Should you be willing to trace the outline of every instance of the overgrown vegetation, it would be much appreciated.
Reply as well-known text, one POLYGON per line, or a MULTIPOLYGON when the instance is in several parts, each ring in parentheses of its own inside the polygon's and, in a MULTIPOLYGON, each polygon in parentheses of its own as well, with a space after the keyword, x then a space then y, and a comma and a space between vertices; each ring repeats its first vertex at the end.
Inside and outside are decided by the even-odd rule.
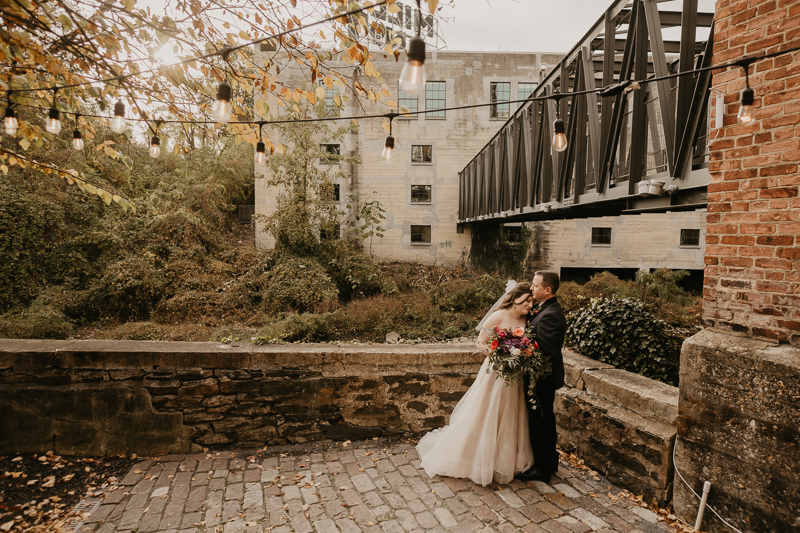
POLYGON ((471 245, 469 260, 471 266, 479 271, 490 272, 516 279, 521 275, 528 250, 531 232, 525 224, 512 227, 519 228, 518 232, 512 233, 509 227, 501 224, 489 223, 474 224, 472 228, 471 245))

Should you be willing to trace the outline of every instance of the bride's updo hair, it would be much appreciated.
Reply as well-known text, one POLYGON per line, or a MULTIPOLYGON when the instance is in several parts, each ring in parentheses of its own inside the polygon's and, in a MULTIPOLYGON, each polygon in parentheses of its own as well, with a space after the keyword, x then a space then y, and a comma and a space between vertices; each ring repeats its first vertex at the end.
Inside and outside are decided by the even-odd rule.
POLYGON ((506 309, 511 308, 520 297, 532 294, 531 285, 532 284, 525 282, 518 284, 508 293, 498 309, 506 309))

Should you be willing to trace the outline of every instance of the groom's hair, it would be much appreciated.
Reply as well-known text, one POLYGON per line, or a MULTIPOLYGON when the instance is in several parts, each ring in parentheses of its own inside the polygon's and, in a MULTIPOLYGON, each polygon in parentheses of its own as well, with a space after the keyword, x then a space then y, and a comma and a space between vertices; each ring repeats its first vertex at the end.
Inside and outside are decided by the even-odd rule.
POLYGON ((560 282, 559 280, 559 276, 556 272, 552 271, 543 270, 541 271, 537 271, 534 276, 542 276, 542 286, 546 287, 551 289, 552 294, 556 294, 558 290, 560 282))

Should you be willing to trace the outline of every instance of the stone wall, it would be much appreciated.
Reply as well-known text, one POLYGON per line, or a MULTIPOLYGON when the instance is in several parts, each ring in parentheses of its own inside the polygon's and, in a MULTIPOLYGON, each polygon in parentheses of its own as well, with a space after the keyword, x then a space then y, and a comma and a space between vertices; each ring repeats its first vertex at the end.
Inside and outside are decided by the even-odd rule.
POLYGON ((678 409, 678 389, 579 355, 565 349, 565 387, 559 390, 556 399, 556 411, 560 445, 566 451, 572 452, 591 466, 604 474, 616 484, 626 488, 650 501, 654 499, 662 506, 672 499, 673 483, 673 469, 672 452, 676 436, 676 424, 678 409))
MULTIPOLYGON (((676 451, 676 463, 680 472, 695 492, 701 493, 704 481, 711 481, 712 487, 707 502, 740 531, 800 531, 800 448, 800 348, 757 340, 741 335, 706 330, 685 341, 681 355, 679 435, 676 451)), ((698 500, 682 482, 676 482, 675 507, 686 519, 696 516, 698 500)), ((702 530, 718 532, 731 531, 707 510, 702 530)))
MULTIPOLYGON (((250 447, 328 439, 362 439, 440 427, 448 422, 450 412, 473 381, 482 360, 471 344, 425 345, 270 345, 266 346, 137 341, 44 341, 6 340, 0 341, 0 455, 22 452, 73 454, 192 452, 207 447, 250 447)), ((565 351, 567 385, 558 392, 556 405, 561 445, 622 486, 663 503, 670 499, 672 468, 670 464, 678 390, 565 351)))

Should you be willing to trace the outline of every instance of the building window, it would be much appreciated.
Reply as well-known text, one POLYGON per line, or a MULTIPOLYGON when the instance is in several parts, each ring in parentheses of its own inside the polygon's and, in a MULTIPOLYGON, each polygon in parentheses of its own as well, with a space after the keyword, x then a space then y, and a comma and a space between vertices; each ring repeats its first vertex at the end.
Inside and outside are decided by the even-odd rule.
POLYGON ((325 91, 325 97, 324 99, 326 107, 331 108, 338 107, 335 101, 335 97, 338 92, 336 87, 334 84, 333 88, 328 88, 324 81, 320 79, 319 84, 325 91))
POLYGON ((490 107, 490 118, 508 118, 510 111, 510 103, 500 103, 510 101, 510 82, 490 82, 490 101, 492 104, 490 107))
POLYGON ((411 159, 412 163, 432 163, 432 145, 412 145, 411 154, 411 159))
POLYGON ((431 225, 411 225, 411 244, 431 244, 431 225))
MULTIPOLYGON (((418 97, 414 95, 406 94, 402 89, 398 87, 398 99, 399 113, 408 112, 414 112, 418 111, 418 97)), ((416 115, 412 115, 408 118, 416 118, 416 115)))
POLYGON ((431 185, 411 185, 411 203, 431 203, 431 185))
POLYGON ((700 229, 681 229, 680 240, 680 246, 693 247, 700 247, 700 229))
POLYGON ((593 245, 611 245, 611 234, 612 228, 601 228, 592 228, 591 243, 593 245))
POLYGON ((504 235, 507 242, 520 242, 522 234, 522 226, 520 225, 513 226, 509 225, 503 225, 503 231, 504 235))
POLYGON ((446 106, 446 82, 440 81, 430 81, 426 83, 426 117, 438 117, 442 118, 446 117, 444 109, 446 106), (439 109, 441 111, 433 111, 439 109))
POLYGON ((334 163, 340 161, 341 155, 340 144, 336 143, 324 143, 319 146, 323 152, 319 160, 324 163, 334 163))
MULTIPOLYGON (((538 84, 533 82, 518 82, 518 92, 517 99, 520 100, 527 99, 535 89, 538 84)), ((516 105, 519 107, 524 103, 520 102, 516 105)))

